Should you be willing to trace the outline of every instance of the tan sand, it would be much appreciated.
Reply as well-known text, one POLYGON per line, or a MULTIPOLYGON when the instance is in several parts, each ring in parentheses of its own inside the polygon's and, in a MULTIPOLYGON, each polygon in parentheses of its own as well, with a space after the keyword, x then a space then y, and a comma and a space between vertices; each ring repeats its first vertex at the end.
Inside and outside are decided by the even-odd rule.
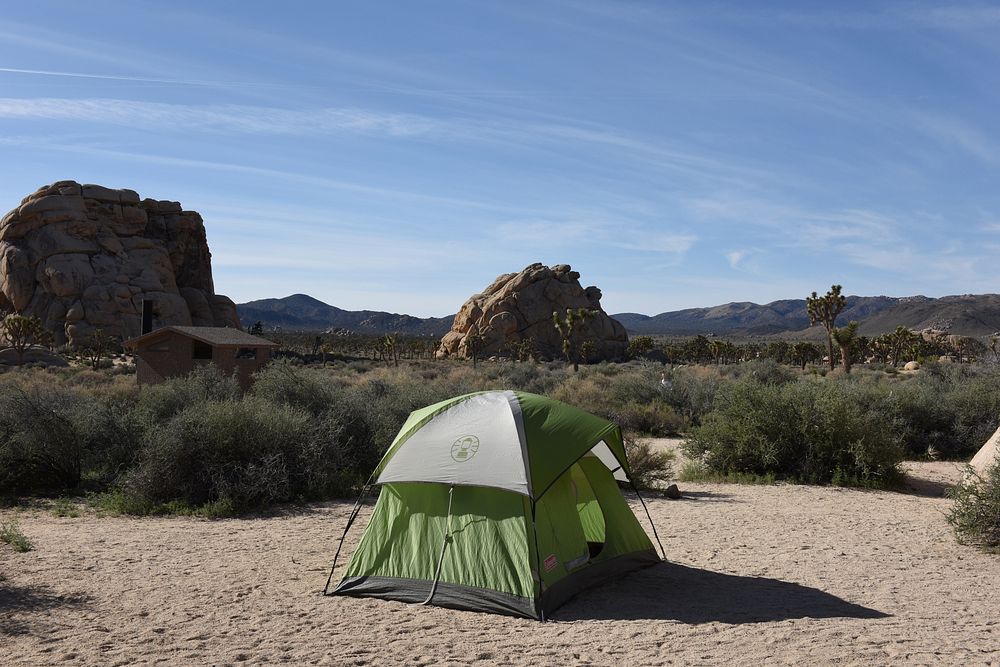
MULTIPOLYGON (((681 485, 687 500, 648 500, 671 561, 586 592, 569 603, 548 623, 382 601, 320 596, 326 567, 351 504, 328 503, 270 518, 216 521, 181 518, 58 518, 42 510, 0 510, 0 521, 16 517, 37 550, 21 555, 0 544, 0 664, 202 664, 269 663, 353 665, 460 665, 473 664, 551 665, 766 664, 1000 664, 1000 558, 956 545, 944 518, 950 502, 938 494, 962 474, 956 464, 910 464, 918 492, 909 494, 795 486, 681 485)), ((362 531, 350 535, 348 553, 362 531)))

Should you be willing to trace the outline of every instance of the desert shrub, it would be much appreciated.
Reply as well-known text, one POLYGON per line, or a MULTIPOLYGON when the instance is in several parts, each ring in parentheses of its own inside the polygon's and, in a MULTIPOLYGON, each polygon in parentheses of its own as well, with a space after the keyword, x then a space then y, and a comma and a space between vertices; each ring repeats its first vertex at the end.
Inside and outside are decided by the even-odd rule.
POLYGON ((394 382, 372 377, 356 384, 345 387, 338 391, 328 414, 331 419, 342 427, 341 431, 345 449, 350 452, 351 464, 366 475, 375 467, 392 442, 411 411, 471 391, 467 386, 448 383, 427 384, 410 381, 394 382))
POLYGON ((676 434, 686 427, 687 421, 665 400, 658 370, 655 365, 646 364, 627 368, 616 373, 608 373, 603 370, 589 371, 571 375, 549 392, 549 396, 615 422, 627 430, 654 436, 676 434))
POLYGON ((907 381, 892 389, 887 401, 896 418, 901 445, 910 458, 925 458, 931 451, 943 456, 954 456, 956 450, 961 449, 956 438, 954 412, 946 399, 948 388, 946 384, 936 379, 923 379, 907 381))
POLYGON ((631 472, 631 482, 640 489, 646 489, 657 488, 672 478, 674 473, 672 464, 675 458, 674 452, 667 450, 657 450, 647 441, 626 437, 624 442, 626 454, 631 472))
POLYGON ((11 519, 11 521, 0 524, 0 541, 9 545, 17 552, 26 552, 31 550, 35 547, 30 540, 21 530, 17 521, 11 519))
POLYGON ((78 518, 80 515, 78 505, 68 498, 62 497, 54 500, 51 507, 51 511, 54 516, 62 518, 78 518))
POLYGON ((697 425, 712 410, 716 394, 722 381, 715 369, 685 366, 666 372, 667 386, 660 389, 663 400, 671 406, 692 425, 697 425))
POLYGON ((624 405, 630 403, 651 403, 657 401, 662 401, 661 391, 662 387, 660 380, 661 367, 657 364, 644 364, 643 366, 614 374, 603 373, 602 375, 610 376, 610 381, 606 389, 604 400, 615 405, 624 405))
POLYGON ((505 363, 484 366, 484 377, 491 388, 516 390, 539 394, 547 394, 566 378, 566 373, 564 369, 553 371, 548 370, 545 366, 529 362, 505 363))
POLYGON ((0 490, 16 494, 53 492, 77 487, 81 480, 85 440, 76 418, 77 414, 86 414, 88 410, 80 405, 84 400, 72 392, 60 389, 31 389, 26 391, 16 386, 6 385, 0 389, 0 490))
POLYGON ((721 370, 722 377, 737 380, 745 378, 750 378, 762 384, 781 385, 793 382, 798 379, 798 374, 787 366, 779 363, 773 359, 755 359, 742 363, 723 366, 721 370))
POLYGON ((577 407, 581 409, 607 418, 610 407, 607 397, 607 390, 611 381, 606 377, 599 375, 590 376, 584 373, 579 373, 568 377, 548 394, 552 398, 577 407))
POLYGON ((127 395, 110 395, 77 404, 72 416, 83 457, 81 475, 84 486, 99 489, 111 484, 122 474, 132 466, 150 431, 154 426, 147 414, 137 408, 136 396, 127 395))
POLYGON ((745 474, 812 483, 828 483, 886 487, 898 481, 898 465, 903 456, 890 418, 878 391, 853 383, 819 383, 806 381, 784 384, 764 384, 751 378, 725 385, 719 392, 715 409, 684 445, 686 456, 702 463, 709 472, 722 475, 745 474))
POLYGON ((302 409, 315 416, 321 415, 329 410, 334 397, 334 386, 328 374, 294 365, 283 359, 269 364, 255 375, 255 382, 252 389, 252 394, 268 402, 302 409))
POLYGON ((623 429, 630 431, 652 436, 662 436, 677 435, 686 429, 687 421, 675 412, 671 406, 660 400, 656 400, 646 403, 640 403, 632 401, 618 407, 612 408, 607 415, 610 420, 616 423, 623 429))
POLYGON ((899 426, 902 443, 908 455, 919 458, 925 457, 931 452, 940 457, 948 459, 964 459, 976 450, 1000 426, 1000 373, 993 369, 968 365, 936 365, 927 365, 919 374, 881 388, 891 397, 888 403, 899 426))
POLYGON ((607 376, 614 376, 619 374, 627 366, 624 364, 614 363, 606 361, 603 361, 598 364, 593 365, 589 367, 592 372, 607 376))
POLYGON ((953 428, 954 434, 953 446, 942 453, 949 458, 964 458, 974 453, 992 434, 1000 424, 1000 374, 993 372, 966 378, 954 384, 952 390, 943 398, 953 414, 954 422, 953 428))
POLYGON ((148 414, 149 419, 158 423, 163 422, 190 406, 206 402, 236 400, 240 395, 241 391, 237 380, 232 376, 224 374, 213 365, 208 364, 195 370, 185 377, 172 378, 162 383, 145 387, 141 393, 138 408, 148 414))
POLYGON ((238 513, 289 500, 318 497, 345 490, 336 486, 344 477, 343 463, 335 425, 326 421, 318 427, 308 413, 300 409, 266 403, 255 397, 243 400, 211 401, 192 405, 180 411, 162 428, 157 429, 141 453, 137 464, 124 479, 121 489, 134 508, 150 508, 172 502, 194 507, 211 507, 214 514, 238 513))
POLYGON ((968 544, 990 549, 1000 549, 1000 458, 996 463, 988 468, 983 476, 978 475, 971 467, 967 468, 964 480, 950 491, 954 504, 947 518, 953 528, 960 543, 968 544))

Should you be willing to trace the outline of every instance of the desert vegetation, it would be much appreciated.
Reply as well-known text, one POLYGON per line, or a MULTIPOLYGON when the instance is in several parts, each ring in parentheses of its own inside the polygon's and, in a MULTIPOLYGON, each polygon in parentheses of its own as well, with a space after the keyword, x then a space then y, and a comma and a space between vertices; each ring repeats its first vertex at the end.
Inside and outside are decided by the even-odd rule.
POLYGON ((993 551, 1000 552, 1000 457, 998 460, 981 475, 969 467, 962 482, 951 490, 951 495, 954 500, 954 504, 947 518, 960 542, 977 546, 993 551))
MULTIPOLYGON (((785 365, 768 358, 735 364, 666 366, 649 360, 582 365, 576 373, 564 361, 542 363, 496 360, 479 364, 411 358, 399 342, 400 359, 348 359, 330 352, 327 363, 304 363, 305 354, 291 353, 264 368, 250 392, 242 395, 235 381, 209 368, 156 386, 136 388, 132 374, 120 368, 96 371, 81 364, 65 369, 20 368, 0 375, 0 496, 85 496, 100 508, 127 513, 191 513, 223 517, 279 504, 355 494, 411 410, 457 394, 486 389, 515 389, 548 395, 618 422, 629 437, 687 434, 685 475, 889 487, 898 482, 900 462, 907 458, 966 458, 994 431, 1000 412, 1000 371, 987 364, 930 364, 917 374, 896 372, 893 367, 859 367, 850 375, 813 368, 804 372, 791 356, 785 365)), ((629 446, 642 485, 655 486, 670 477, 671 460, 634 443, 629 446)))
POLYGON ((8 544, 14 551, 23 553, 32 550, 34 547, 30 539, 22 531, 17 521, 12 520, 6 522, 0 523, 0 543, 8 544))

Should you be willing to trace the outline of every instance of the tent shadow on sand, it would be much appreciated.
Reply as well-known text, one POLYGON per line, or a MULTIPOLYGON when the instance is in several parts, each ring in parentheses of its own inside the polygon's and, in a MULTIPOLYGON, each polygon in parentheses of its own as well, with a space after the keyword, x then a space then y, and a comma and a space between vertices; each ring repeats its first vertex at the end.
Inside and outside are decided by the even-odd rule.
POLYGON ((737 624, 768 622, 802 618, 845 618, 872 619, 887 618, 889 614, 852 603, 817 589, 777 579, 732 575, 666 562, 633 573, 581 594, 553 614, 553 621, 587 620, 633 620, 652 619, 671 620, 691 624, 714 622, 737 624))

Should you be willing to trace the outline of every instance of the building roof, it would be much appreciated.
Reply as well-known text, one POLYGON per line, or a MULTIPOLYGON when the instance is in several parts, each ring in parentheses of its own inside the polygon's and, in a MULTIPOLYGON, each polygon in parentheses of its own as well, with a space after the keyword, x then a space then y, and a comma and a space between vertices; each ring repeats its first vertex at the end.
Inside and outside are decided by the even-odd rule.
POLYGON ((239 329, 227 327, 173 326, 166 326, 141 336, 126 341, 125 345, 133 348, 143 345, 171 332, 183 335, 217 347, 278 347, 278 344, 263 338, 249 334, 239 329))

